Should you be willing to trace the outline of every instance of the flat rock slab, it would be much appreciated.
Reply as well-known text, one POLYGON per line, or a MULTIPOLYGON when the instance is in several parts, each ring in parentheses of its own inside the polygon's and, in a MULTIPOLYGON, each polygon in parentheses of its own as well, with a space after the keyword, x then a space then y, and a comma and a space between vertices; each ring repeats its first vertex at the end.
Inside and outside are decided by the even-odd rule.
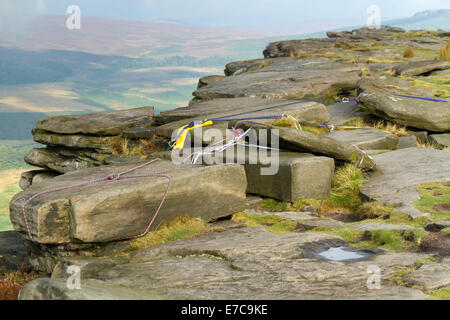
POLYGON ((378 168, 369 175, 368 179, 361 188, 361 192, 366 198, 382 202, 386 204, 395 204, 397 208, 413 217, 425 215, 425 213, 418 211, 414 206, 414 201, 420 199, 418 194, 416 185, 432 182, 443 182, 450 181, 450 168, 449 164, 450 152, 432 149, 416 148, 407 148, 372 156, 378 168))
POLYGON ((350 102, 346 103, 337 103, 327 106, 328 111, 331 116, 330 123, 334 125, 341 125, 345 124, 350 121, 359 118, 364 117, 368 115, 368 113, 364 112, 359 109, 359 105, 355 102, 350 102))
POLYGON ((208 101, 198 102, 186 107, 177 108, 175 109, 162 112, 154 117, 157 123, 162 124, 186 119, 195 118, 202 120, 208 117, 209 115, 221 113, 226 114, 237 113, 242 112, 243 109, 257 109, 261 107, 279 104, 285 102, 275 99, 265 99, 257 97, 242 97, 240 98, 230 98, 216 99, 208 101))
POLYGON ((19 300, 165 300, 169 298, 162 295, 154 294, 147 290, 132 289, 123 287, 114 287, 103 281, 90 279, 82 280, 82 289, 78 290, 71 290, 67 288, 67 279, 59 279, 41 278, 30 282, 19 292, 19 300))
POLYGON ((354 229, 367 231, 388 230, 407 230, 414 229, 414 227, 406 225, 398 225, 382 223, 357 223, 359 224, 350 225, 347 227, 354 229))
MULTIPOLYGON (((224 111, 209 114, 206 118, 211 119, 221 118, 224 119, 237 119, 253 117, 280 116, 285 114, 293 117, 299 120, 322 123, 328 123, 330 119, 330 115, 325 105, 315 102, 295 103, 295 101, 290 101, 285 100, 272 103, 265 102, 253 107, 240 106, 238 110, 223 112, 224 111), (234 113, 240 113, 243 112, 252 112, 248 114, 229 117, 234 113), (264 108, 271 108, 266 110, 256 111, 264 108), (288 105, 274 108, 273 107, 283 105, 286 104, 288 105)), ((175 131, 195 120, 204 120, 205 117, 199 118, 194 118, 190 118, 172 122, 163 125, 156 128, 156 134, 165 137, 172 137, 175 131)), ((230 121, 214 121, 214 126, 203 127, 201 132, 205 132, 208 128, 227 128, 230 121)), ((263 120, 257 120, 263 123, 272 123, 275 119, 263 120)), ((239 102, 235 101, 235 106, 239 106, 239 102)), ((238 100, 236 99, 228 99, 230 100, 238 100)), ((200 130, 194 130, 195 132, 200 130)))
POLYGON ((402 125, 438 132, 445 132, 450 130, 450 109, 447 102, 436 102, 397 96, 399 94, 422 97, 433 97, 423 91, 408 89, 410 90, 404 91, 408 88, 397 87, 393 86, 394 79, 383 84, 383 81, 370 79, 362 79, 358 84, 359 89, 368 94, 360 98, 360 105, 362 109, 375 115, 402 125), (390 81, 393 85, 389 86, 390 81))
POLYGON ((429 138, 430 142, 434 142, 436 144, 441 147, 450 147, 450 133, 445 133, 447 134, 435 134, 429 135, 429 138))
POLYGON ((125 128, 131 127, 138 123, 152 120, 154 113, 154 107, 144 107, 133 109, 91 114, 59 116, 39 120, 37 124, 37 129, 48 131, 61 134, 75 134, 107 136, 119 135, 125 128))
POLYGON ((398 148, 400 149, 405 148, 418 147, 418 140, 417 136, 413 134, 408 136, 399 137, 398 144, 398 148))
POLYGON ((310 220, 312 221, 307 221, 301 222, 301 225, 305 226, 308 229, 310 229, 318 227, 340 228, 345 226, 345 223, 339 221, 333 220, 310 220))
POLYGON ((81 149, 91 149, 101 153, 107 153, 111 154, 113 151, 112 142, 114 137, 99 136, 73 135, 63 135, 40 130, 35 130, 33 133, 33 141, 49 146, 61 146, 70 148, 81 149))
POLYGON ((227 77, 197 90, 193 93, 194 97, 199 100, 210 100, 218 98, 226 98, 255 96, 265 98, 288 99, 301 99, 313 96, 316 97, 325 97, 327 92, 353 89, 360 78, 360 68, 353 64, 343 63, 333 63, 332 61, 313 63, 303 61, 299 59, 292 59, 288 62, 284 61, 280 64, 274 63, 255 71, 247 72, 232 76, 227 77))
POLYGON ((450 258, 445 258, 441 260, 443 261, 428 263, 423 265, 409 274, 404 277, 404 280, 409 284, 423 287, 426 290, 436 290, 443 287, 450 285, 450 258))
POLYGON ((277 216, 285 220, 295 221, 302 220, 309 220, 316 219, 317 217, 310 214, 312 213, 304 212, 297 212, 293 211, 281 212, 275 212, 258 210, 250 209, 246 209, 246 213, 257 216, 262 216, 260 217, 269 216, 277 216))
POLYGON ((99 163, 92 159, 86 158, 81 158, 70 156, 61 155, 61 154, 50 148, 34 148, 25 155, 24 160, 27 164, 43 168, 48 169, 61 173, 65 173, 81 169, 92 167, 99 163))
POLYGON ((397 75, 406 76, 417 76, 429 73, 435 71, 450 69, 450 62, 437 60, 431 60, 427 61, 414 61, 400 64, 393 68, 397 75))
POLYGON ((177 241, 138 251, 128 263, 104 269, 96 274, 94 279, 82 281, 81 290, 68 290, 63 280, 49 279, 39 279, 26 284, 20 295, 20 299, 47 299, 55 297, 66 299, 75 299, 95 297, 96 292, 105 299, 134 298, 133 290, 141 294, 141 299, 157 299, 163 297, 167 299, 222 299, 226 300, 243 299, 305 299, 423 299, 428 297, 420 290, 398 286, 387 280, 396 274, 395 265, 409 265, 426 255, 414 253, 391 252, 375 255, 371 259, 352 262, 339 262, 322 259, 303 258, 303 251, 307 247, 316 246, 326 248, 346 244, 340 237, 319 233, 297 233, 276 235, 262 228, 237 228, 226 231, 213 233, 205 236, 177 241), (367 289, 368 269, 373 264, 381 268, 381 290, 371 290, 367 289))
MULTIPOLYGON (((168 179, 161 177, 147 177, 127 179, 125 174, 122 179, 108 183, 88 185, 44 194, 29 203, 26 209, 32 234, 37 242, 49 244, 56 243, 69 243, 75 240, 88 243, 103 242, 130 237, 141 234, 149 224, 162 200, 168 184, 168 179)), ((131 175, 140 175, 166 172, 172 179, 169 192, 161 210, 152 225, 152 230, 158 228, 162 223, 170 221, 176 217, 186 215, 202 218, 207 221, 221 217, 227 216, 245 209, 245 200, 246 180, 244 168, 239 165, 196 166, 188 165, 176 165, 168 161, 157 161, 132 173, 131 175)), ((31 187, 15 196, 10 203, 11 219, 16 231, 26 232, 22 207, 26 201, 36 194, 47 190, 75 185, 125 171, 144 163, 105 166, 74 171, 54 178, 31 187)))
POLYGON ((362 129, 348 130, 338 130, 324 135, 324 136, 332 138, 336 140, 348 143, 354 145, 363 150, 391 149, 395 149, 397 147, 399 140, 398 136, 377 129, 367 128, 360 128, 362 129))

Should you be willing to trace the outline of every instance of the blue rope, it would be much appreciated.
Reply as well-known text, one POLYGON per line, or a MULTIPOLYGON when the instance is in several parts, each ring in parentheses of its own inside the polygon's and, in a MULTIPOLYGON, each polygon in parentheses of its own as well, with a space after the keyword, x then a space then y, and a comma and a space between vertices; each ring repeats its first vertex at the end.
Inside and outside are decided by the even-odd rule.
POLYGON ((429 101, 438 102, 449 102, 446 100, 437 99, 429 98, 419 97, 415 96, 411 96, 405 95, 395 94, 395 96, 405 97, 406 98, 417 99, 429 101))
POLYGON ((274 119, 279 119, 283 117, 281 116, 260 116, 258 117, 237 118, 225 119, 220 118, 212 119, 208 119, 214 122, 227 121, 238 121, 251 120, 255 120, 274 119))

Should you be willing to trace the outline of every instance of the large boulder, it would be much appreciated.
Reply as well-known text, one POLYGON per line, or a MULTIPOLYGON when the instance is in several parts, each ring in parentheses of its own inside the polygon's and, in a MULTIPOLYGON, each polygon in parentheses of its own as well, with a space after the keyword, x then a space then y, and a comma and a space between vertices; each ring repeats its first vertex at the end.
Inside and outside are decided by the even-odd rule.
POLYGON ((402 125, 439 132, 450 131, 450 109, 447 102, 436 102, 397 96, 397 94, 410 95, 422 97, 429 97, 424 91, 412 90, 404 91, 408 88, 399 87, 395 87, 382 81, 374 79, 363 79, 358 84, 359 89, 367 95, 360 98, 360 107, 365 110, 375 115, 402 125))
POLYGON ((133 109, 98 113, 92 114, 58 116, 42 119, 37 122, 37 129, 62 134, 76 134, 102 136, 111 136, 118 135, 125 129, 134 126, 139 123, 147 122, 151 122, 154 114, 154 107, 144 107, 133 109))
POLYGON ((213 163, 215 160, 227 163, 238 163, 244 165, 247 178, 247 193, 254 194, 277 199, 282 201, 291 202, 302 199, 308 199, 315 198, 320 199, 330 196, 331 182, 334 171, 334 160, 327 157, 318 157, 311 154, 288 152, 266 152, 260 153, 260 149, 253 147, 244 147, 240 148, 229 149, 223 152, 214 154, 210 156, 206 155, 198 159, 197 164, 204 163, 213 163))
MULTIPOLYGON (((127 179, 125 174, 120 180, 93 184, 46 193, 27 203, 29 199, 39 193, 46 191, 80 184, 134 168, 141 163, 105 166, 75 171, 32 186, 14 197, 10 203, 10 214, 15 230, 25 233, 26 229, 22 208, 27 202, 26 210, 32 236, 37 242, 45 244, 79 242, 104 242, 134 236, 142 233, 152 219, 163 198, 169 181, 164 177, 146 177, 127 179)), ((246 180, 244 168, 238 165, 197 166, 185 165, 176 165, 168 161, 157 161, 130 174, 131 175, 143 175, 164 172, 170 176, 172 180, 169 191, 161 210, 152 223, 152 230, 178 216, 188 215, 202 218, 207 221, 232 214, 245 209, 245 200, 246 180)))
POLYGON ((362 195, 368 199, 379 201, 387 204, 396 205, 397 208, 413 217, 421 216, 427 214, 415 208, 414 202, 420 198, 418 194, 416 185, 432 182, 445 182, 450 181, 450 168, 449 164, 450 152, 432 149, 416 148, 407 148, 372 156, 378 168, 369 175, 368 179, 361 188, 362 195))

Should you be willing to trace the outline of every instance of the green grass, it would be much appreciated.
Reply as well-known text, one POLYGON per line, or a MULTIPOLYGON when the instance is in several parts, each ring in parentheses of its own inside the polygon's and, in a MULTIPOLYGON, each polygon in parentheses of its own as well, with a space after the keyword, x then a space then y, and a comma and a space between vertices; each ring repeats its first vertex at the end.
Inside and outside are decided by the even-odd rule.
POLYGON ((280 212, 287 211, 289 206, 289 203, 278 201, 274 199, 268 198, 265 199, 264 198, 260 207, 265 210, 273 212, 280 212))
POLYGON ((429 90, 436 96, 442 98, 450 98, 450 74, 440 74, 438 75, 416 78, 412 80, 412 84, 414 88, 429 90))
POLYGON ((435 205, 450 203, 450 186, 447 186, 440 183, 426 183, 428 184, 418 185, 418 191, 420 198, 419 200, 416 200, 414 204, 417 209, 422 212, 427 212, 431 214, 431 220, 436 221, 441 221, 450 219, 450 211, 441 211, 435 210, 435 205))
POLYGON ((330 206, 347 208, 354 211, 362 204, 359 190, 365 180, 362 170, 351 164, 347 164, 336 169, 332 182, 332 188, 331 195, 327 201, 328 205, 330 206))
POLYGON ((450 286, 449 286, 433 291, 427 293, 431 296, 426 300, 450 300, 450 286))
POLYGON ((363 236, 364 232, 363 230, 354 229, 343 227, 338 228, 334 228, 324 226, 318 227, 317 227, 307 232, 316 232, 329 234, 341 237, 342 238, 346 241, 351 243, 352 242, 358 241, 363 236))
POLYGON ((5 170, 21 168, 27 167, 27 166, 23 159, 25 155, 32 147, 30 142, 25 140, 22 144, 18 142, 16 143, 13 141, 0 140, 0 171, 5 170))
POLYGON ((20 192, 21 190, 17 182, 7 187, 7 188, 4 192, 0 193, 0 231, 5 231, 14 229, 10 221, 9 212, 9 203, 12 197, 16 194, 20 192))
POLYGON ((244 222, 247 226, 252 227, 263 227, 267 229, 267 230, 276 234, 283 234, 292 232, 297 226, 297 222, 285 220, 277 216, 259 216, 248 214, 244 212, 234 214, 232 220, 238 222, 244 222))
POLYGON ((413 229, 404 231, 400 230, 376 230, 371 232, 371 241, 363 241, 353 245, 354 246, 359 248, 376 247, 380 247, 385 249, 398 251, 411 249, 419 247, 419 240, 423 237, 428 234, 425 230, 421 229, 413 229))

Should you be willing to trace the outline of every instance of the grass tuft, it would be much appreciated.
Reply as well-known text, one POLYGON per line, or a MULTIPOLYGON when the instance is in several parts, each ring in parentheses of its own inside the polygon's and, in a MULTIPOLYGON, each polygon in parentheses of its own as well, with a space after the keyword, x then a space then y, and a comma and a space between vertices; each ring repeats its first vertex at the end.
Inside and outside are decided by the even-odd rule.
POLYGON ((446 45, 440 49, 439 58, 440 60, 449 61, 450 61, 450 41, 448 41, 446 45))
POLYGON ((406 58, 413 58, 415 54, 415 53, 412 47, 410 46, 406 47, 406 48, 403 53, 403 57, 406 58))
POLYGON ((155 231, 152 231, 143 237, 131 240, 131 246, 134 250, 147 248, 153 246, 159 245, 164 243, 197 236, 204 234, 215 229, 210 226, 200 218, 193 218, 186 216, 182 216, 176 218, 172 221, 165 224, 155 231))
POLYGON ((359 190, 365 180, 363 173, 361 169, 352 164, 347 164, 338 168, 337 169, 333 177, 331 195, 326 202, 329 207, 341 207, 356 210, 362 203, 359 190))
POLYGON ((408 131, 406 127, 386 120, 370 121, 365 121, 363 118, 359 117, 349 121, 344 124, 346 126, 359 127, 357 128, 369 127, 377 129, 394 134, 398 136, 408 136, 412 134, 412 132, 408 131))

